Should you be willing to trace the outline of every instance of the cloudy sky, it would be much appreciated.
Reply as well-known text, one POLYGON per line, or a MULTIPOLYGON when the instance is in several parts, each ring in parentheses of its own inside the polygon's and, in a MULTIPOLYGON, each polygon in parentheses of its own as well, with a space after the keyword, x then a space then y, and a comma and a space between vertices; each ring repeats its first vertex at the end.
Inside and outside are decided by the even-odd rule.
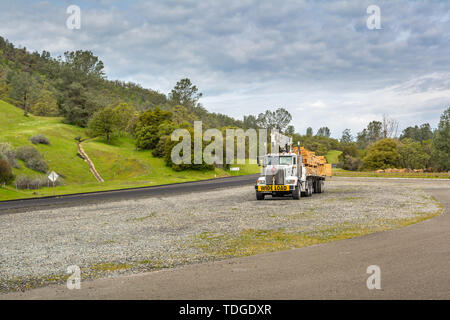
POLYGON ((47 50, 55 57, 68 50, 84 49, 91 50, 104 61, 108 78, 134 82, 167 94, 178 80, 188 76, 204 95, 201 101, 208 110, 227 114, 239 118, 246 114, 257 114, 267 109, 286 108, 291 112, 296 131, 303 133, 309 125, 315 129, 327 125, 335 137, 339 137, 343 129, 350 128, 354 134, 366 126, 370 120, 380 119, 384 113, 398 120, 401 127, 428 122, 435 128, 444 108, 450 105, 450 1, 380 1, 232 0, 214 1, 204 0, 116 1, 110 0, 88 1, 20 1, 0 0, 0 35, 19 46, 38 51, 47 50), (81 30, 71 30, 66 27, 68 5, 78 5, 81 9, 81 30), (368 5, 377 5, 381 12, 381 29, 370 30, 367 26, 368 5))

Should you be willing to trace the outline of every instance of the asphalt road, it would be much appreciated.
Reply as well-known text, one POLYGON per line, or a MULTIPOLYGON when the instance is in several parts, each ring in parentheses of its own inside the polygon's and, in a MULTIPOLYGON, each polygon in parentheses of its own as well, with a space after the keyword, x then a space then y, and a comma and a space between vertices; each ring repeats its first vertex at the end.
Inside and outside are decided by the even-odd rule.
POLYGON ((450 299, 450 216, 449 212, 450 198, 449 188, 427 188, 428 181, 415 180, 410 182, 420 185, 438 199, 444 207, 444 213, 437 217, 400 229, 376 233, 361 237, 302 248, 216 262, 187 266, 180 268, 114 278, 101 279, 89 282, 82 282, 81 290, 69 290, 64 286, 52 286, 21 293, 16 293, 0 296, 0 299, 206 299, 450 299), (367 269, 369 265, 378 265, 381 271, 381 289, 368 290, 366 283, 368 276, 367 269))
POLYGON ((107 191, 68 195, 50 197, 19 200, 5 201, 0 201, 0 214, 19 212, 28 212, 33 210, 80 206, 89 204, 133 199, 164 196, 174 194, 205 191, 219 188, 240 186, 244 184, 254 183, 259 175, 254 175, 236 176, 198 181, 146 187, 121 190, 107 191))

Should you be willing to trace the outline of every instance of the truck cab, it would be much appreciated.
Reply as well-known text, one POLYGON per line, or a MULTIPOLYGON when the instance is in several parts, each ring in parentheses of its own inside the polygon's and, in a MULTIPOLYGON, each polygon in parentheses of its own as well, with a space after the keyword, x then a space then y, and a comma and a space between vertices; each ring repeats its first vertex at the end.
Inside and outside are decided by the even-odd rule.
MULTIPOLYGON (((257 200, 263 200, 266 195, 279 196, 291 196, 297 200, 302 196, 308 197, 315 193, 322 193, 324 189, 324 183, 326 175, 331 177, 331 164, 327 164, 324 156, 316 156, 314 152, 309 151, 300 146, 299 141, 297 147, 292 147, 292 138, 274 131, 271 135, 271 150, 276 150, 278 153, 268 153, 262 157, 262 167, 261 174, 255 185, 256 196, 257 200)), ((261 160, 257 163, 261 166, 261 160)))
POLYGON ((257 200, 261 200, 264 199, 265 195, 280 196, 293 196, 294 199, 300 199, 300 193, 305 191, 306 171, 302 163, 300 155, 289 152, 282 152, 284 153, 269 154, 265 155, 262 161, 262 167, 261 174, 256 183, 255 187, 257 200))

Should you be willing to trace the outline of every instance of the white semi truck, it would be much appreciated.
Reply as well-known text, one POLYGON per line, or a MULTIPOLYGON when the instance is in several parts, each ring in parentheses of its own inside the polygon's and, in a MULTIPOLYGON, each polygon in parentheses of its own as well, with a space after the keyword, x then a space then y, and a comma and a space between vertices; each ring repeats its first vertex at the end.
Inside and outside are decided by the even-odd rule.
POLYGON ((292 139, 274 132, 271 136, 271 150, 278 150, 278 152, 266 154, 258 164, 262 165, 261 175, 258 179, 255 186, 257 200, 263 200, 266 195, 279 196, 292 196, 296 201, 301 197, 308 197, 315 193, 322 193, 324 190, 324 182, 327 176, 331 176, 331 165, 327 163, 324 157, 314 155, 314 153, 298 146, 292 149, 292 139))

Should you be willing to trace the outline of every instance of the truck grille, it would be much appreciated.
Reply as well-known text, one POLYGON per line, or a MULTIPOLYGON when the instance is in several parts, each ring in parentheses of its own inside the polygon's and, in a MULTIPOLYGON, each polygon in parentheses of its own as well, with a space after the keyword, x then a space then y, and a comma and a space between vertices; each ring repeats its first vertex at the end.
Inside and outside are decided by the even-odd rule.
POLYGON ((272 184, 274 176, 275 178, 275 185, 283 185, 285 184, 284 181, 285 180, 284 170, 278 170, 274 175, 270 174, 267 174, 265 175, 266 179, 266 184, 268 185, 272 184))

